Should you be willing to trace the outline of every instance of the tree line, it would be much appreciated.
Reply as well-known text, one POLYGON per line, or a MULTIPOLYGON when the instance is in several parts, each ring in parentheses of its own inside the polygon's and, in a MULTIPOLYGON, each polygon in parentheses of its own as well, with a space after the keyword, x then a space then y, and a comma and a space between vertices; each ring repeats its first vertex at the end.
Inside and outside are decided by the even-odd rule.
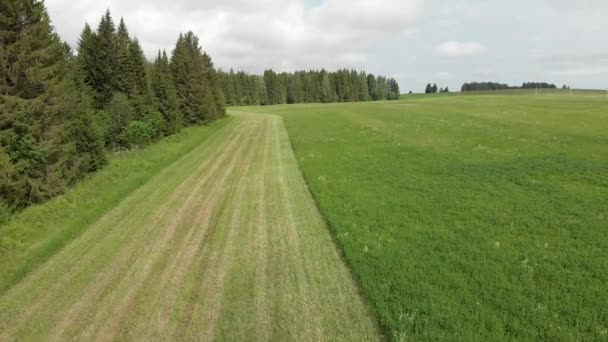
POLYGON ((431 85, 431 83, 428 83, 425 89, 425 93, 427 94, 440 93, 449 93, 450 91, 448 87, 447 86, 444 88, 438 88, 437 84, 435 83, 431 85))
POLYGON ((263 105, 309 103, 352 102, 367 101, 390 100, 399 99, 400 95, 399 85, 395 79, 382 76, 377 76, 361 71, 343 69, 335 72, 330 72, 323 70, 299 71, 291 73, 278 73, 272 70, 267 70, 261 75, 252 74, 241 71, 217 72, 227 105, 263 105))
POLYGON ((137 38, 131 36, 123 19, 116 26, 109 11, 104 14, 95 30, 86 23, 78 41, 77 54, 55 33, 43 2, 38 0, 0 1, 0 214, 46 200, 60 193, 87 174, 99 170, 107 163, 107 152, 146 145, 164 136, 177 133, 184 127, 203 123, 225 115, 225 102, 218 75, 209 56, 202 51, 198 38, 191 32, 180 35, 170 56, 164 51, 159 51, 153 63, 147 61, 137 38))
POLYGON ((558 88, 553 84, 551 84, 544 82, 525 82, 520 86, 510 86, 504 83, 488 82, 472 82, 468 83, 464 83, 461 89, 462 92, 469 91, 484 91, 493 90, 516 89, 554 89, 558 88))

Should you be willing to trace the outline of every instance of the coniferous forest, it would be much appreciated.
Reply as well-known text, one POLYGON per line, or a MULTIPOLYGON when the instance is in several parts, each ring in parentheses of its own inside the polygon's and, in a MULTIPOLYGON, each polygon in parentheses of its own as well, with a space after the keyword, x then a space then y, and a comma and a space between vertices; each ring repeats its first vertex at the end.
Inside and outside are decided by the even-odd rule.
POLYGON ((266 70, 263 75, 250 74, 242 71, 219 72, 220 83, 228 105, 263 105, 309 103, 354 102, 364 101, 393 100, 399 99, 400 95, 399 86, 396 79, 344 69, 333 72, 329 72, 323 69, 319 71, 298 71, 294 73, 277 73, 272 70, 266 70))
POLYGON ((170 55, 160 50, 153 63, 148 62, 136 37, 130 35, 126 23, 121 19, 117 25, 108 10, 95 28, 85 24, 75 51, 55 33, 43 2, 36 0, 18 1, 0 1, 0 214, 46 200, 60 193, 87 174, 102 168, 107 162, 107 152, 137 147, 152 143, 162 137, 177 133, 184 127, 204 123, 225 115, 225 101, 211 58, 203 52, 198 37, 191 32, 180 35, 170 55))

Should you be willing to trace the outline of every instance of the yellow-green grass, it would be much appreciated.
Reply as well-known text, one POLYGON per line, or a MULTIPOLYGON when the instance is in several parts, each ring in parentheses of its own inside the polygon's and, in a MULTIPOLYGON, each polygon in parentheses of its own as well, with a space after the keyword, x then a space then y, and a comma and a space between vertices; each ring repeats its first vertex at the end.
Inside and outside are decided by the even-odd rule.
POLYGON ((166 138, 155 144, 140 150, 134 150, 112 154, 109 165, 99 172, 82 181, 66 193, 42 205, 33 206, 14 216, 10 222, 0 226, 0 295, 43 262, 58 251, 67 243, 77 236, 104 213, 118 204, 124 197, 144 184, 163 169, 189 152, 219 130, 232 119, 228 118, 216 122, 208 126, 193 127, 185 129, 177 135, 166 138))
POLYGON ((0 340, 62 341, 67 340, 254 340, 298 341, 335 340, 378 340, 380 336, 350 274, 343 262, 301 176, 280 117, 240 114, 218 127, 189 152, 160 171, 106 212, 82 228, 82 232, 59 251, 7 290, 0 298, 0 340))
POLYGON ((600 94, 593 96, 529 95, 439 96, 405 96, 403 100, 394 102, 256 107, 244 110, 283 115, 302 172, 350 267, 386 334, 393 340, 464 341, 538 340, 555 341, 608 340, 608 97, 600 94))

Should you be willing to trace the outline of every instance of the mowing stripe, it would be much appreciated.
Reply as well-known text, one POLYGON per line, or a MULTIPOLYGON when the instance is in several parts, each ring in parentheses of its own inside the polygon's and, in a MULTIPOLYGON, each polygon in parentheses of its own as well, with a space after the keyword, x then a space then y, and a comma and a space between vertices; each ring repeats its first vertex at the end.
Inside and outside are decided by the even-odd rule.
POLYGON ((62 250, 0 297, 0 340, 248 340, 379 340, 378 331, 337 251, 300 174, 282 120, 275 116, 234 113, 235 118, 222 129, 127 197, 117 206, 89 227, 62 250))

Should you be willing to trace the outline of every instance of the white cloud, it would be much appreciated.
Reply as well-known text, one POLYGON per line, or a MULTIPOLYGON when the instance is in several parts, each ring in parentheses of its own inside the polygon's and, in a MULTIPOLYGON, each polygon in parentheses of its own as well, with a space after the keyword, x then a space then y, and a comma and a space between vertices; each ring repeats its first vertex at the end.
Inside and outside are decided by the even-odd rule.
POLYGON ((439 56, 452 58, 476 56, 481 54, 486 51, 486 48, 482 45, 476 42, 466 42, 452 41, 448 41, 441 44, 436 48, 436 52, 439 56))
POLYGON ((109 7, 116 21, 123 16, 131 33, 138 37, 147 55, 152 58, 158 49, 171 50, 179 33, 190 29, 199 36, 204 49, 212 56, 216 67, 242 69, 251 72, 261 72, 267 68, 283 71, 324 67, 330 69, 343 67, 360 69, 397 78, 403 89, 421 89, 430 81, 442 81, 452 88, 459 88, 463 81, 484 80, 517 84, 531 79, 558 83, 565 82, 574 86, 606 88, 606 75, 589 71, 606 65, 593 57, 608 54, 604 33, 608 31, 607 4, 606 0, 583 0, 576 2, 561 0, 530 1, 526 0, 497 1, 464 0, 453 2, 434 0, 177 0, 45 0, 53 23, 62 38, 74 46, 86 20, 95 28, 103 12, 109 7), (539 60, 539 56, 555 57, 570 51, 591 58, 560 62, 539 60), (468 57, 484 54, 484 58, 471 63, 468 57), (488 49, 481 42, 498 42, 488 49), (565 76, 554 76, 561 71, 565 76))

